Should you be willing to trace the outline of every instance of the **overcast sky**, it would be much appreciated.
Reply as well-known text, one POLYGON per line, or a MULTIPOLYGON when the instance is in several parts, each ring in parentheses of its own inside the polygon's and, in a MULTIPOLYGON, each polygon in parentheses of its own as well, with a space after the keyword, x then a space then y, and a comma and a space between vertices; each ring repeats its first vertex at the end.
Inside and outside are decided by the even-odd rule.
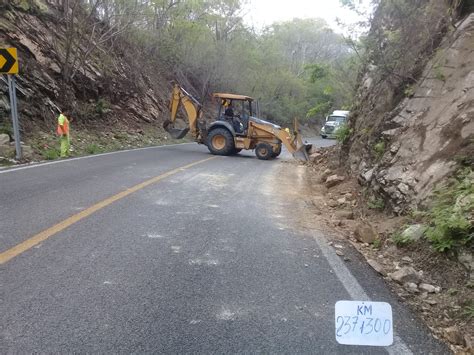
MULTIPOLYGON (((343 29, 338 26, 336 22, 337 17, 345 23, 354 23, 358 21, 357 15, 352 11, 341 6, 339 0, 248 0, 248 4, 246 7, 245 21, 250 25, 255 25, 258 29, 276 22, 292 20, 294 18, 321 18, 325 20, 331 28, 338 32, 343 32, 343 29)), ((367 4, 370 0, 364 0, 367 4)))

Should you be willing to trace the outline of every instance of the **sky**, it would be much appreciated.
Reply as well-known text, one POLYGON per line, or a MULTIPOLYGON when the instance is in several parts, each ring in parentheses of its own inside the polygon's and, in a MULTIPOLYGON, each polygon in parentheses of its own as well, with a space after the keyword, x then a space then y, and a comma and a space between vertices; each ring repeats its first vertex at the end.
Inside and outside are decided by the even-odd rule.
MULTIPOLYGON (((294 18, 321 18, 325 20, 332 29, 339 33, 343 33, 346 31, 337 24, 336 18, 338 18, 343 22, 349 24, 354 23, 360 20, 354 12, 341 6, 339 0, 248 0, 244 18, 248 25, 253 25, 260 29, 275 22, 288 21, 294 18)), ((365 4, 369 4, 369 0, 364 0, 365 4)))

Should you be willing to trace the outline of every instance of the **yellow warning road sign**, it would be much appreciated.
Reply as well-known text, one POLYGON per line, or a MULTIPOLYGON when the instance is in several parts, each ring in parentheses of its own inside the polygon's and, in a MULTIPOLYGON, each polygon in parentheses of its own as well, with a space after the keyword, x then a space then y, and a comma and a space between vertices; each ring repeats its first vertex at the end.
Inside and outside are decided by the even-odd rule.
POLYGON ((17 56, 17 49, 15 48, 0 48, 0 74, 18 74, 19 70, 19 68, 17 56))

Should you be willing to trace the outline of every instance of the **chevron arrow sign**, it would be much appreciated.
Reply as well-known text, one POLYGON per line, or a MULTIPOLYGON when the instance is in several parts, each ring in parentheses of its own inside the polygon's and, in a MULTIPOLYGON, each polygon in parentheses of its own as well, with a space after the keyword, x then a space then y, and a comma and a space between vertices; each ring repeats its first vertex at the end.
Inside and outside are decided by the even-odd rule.
POLYGON ((17 49, 15 48, 0 48, 0 74, 18 74, 19 70, 19 68, 17 56, 17 49))

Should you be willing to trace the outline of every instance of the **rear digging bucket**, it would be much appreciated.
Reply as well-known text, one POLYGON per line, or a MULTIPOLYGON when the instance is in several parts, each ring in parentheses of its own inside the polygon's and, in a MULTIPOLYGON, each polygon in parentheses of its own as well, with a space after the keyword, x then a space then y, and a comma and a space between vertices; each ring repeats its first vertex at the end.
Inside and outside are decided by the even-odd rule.
POLYGON ((171 121, 167 120, 163 123, 163 127, 167 133, 168 132, 171 136, 172 138, 176 139, 180 139, 184 138, 189 131, 189 128, 179 129, 174 127, 171 121))

